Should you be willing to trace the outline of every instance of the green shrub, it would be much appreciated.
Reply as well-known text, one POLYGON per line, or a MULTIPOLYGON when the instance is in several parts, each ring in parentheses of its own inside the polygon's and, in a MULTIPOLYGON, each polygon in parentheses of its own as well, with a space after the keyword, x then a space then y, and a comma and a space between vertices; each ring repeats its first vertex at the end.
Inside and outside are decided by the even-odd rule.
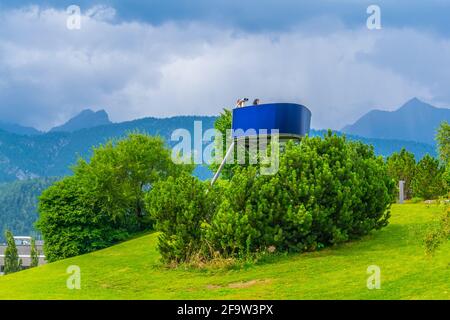
POLYGON ((426 199, 435 199, 447 193, 447 188, 446 184, 444 180, 444 176, 445 168, 439 164, 439 160, 434 158, 427 154, 417 164, 413 181, 412 182, 412 187, 413 193, 415 197, 420 197, 426 199))
POLYGON ((450 239, 450 209, 446 206, 438 224, 431 227, 429 231, 427 232, 423 241, 425 247, 425 251, 427 255, 433 255, 439 246, 445 241, 450 239))
POLYGON ((216 206, 217 201, 220 201, 220 195, 213 190, 207 194, 207 183, 200 181, 196 178, 185 173, 176 178, 170 177, 165 181, 162 181, 155 184, 152 190, 147 197, 147 207, 151 215, 156 222, 155 229, 161 232, 159 237, 158 246, 164 262, 174 262, 187 261, 193 256, 206 249, 202 240, 202 232, 203 224, 210 220, 216 206))
POLYGON ((280 157, 279 171, 273 175, 261 175, 256 166, 243 166, 233 168, 229 182, 219 184, 206 195, 204 186, 193 178, 173 179, 161 183, 152 190, 148 203, 161 234, 160 248, 166 261, 184 261, 196 251, 209 259, 218 253, 223 257, 243 257, 272 248, 278 251, 301 251, 318 249, 352 239, 357 239, 373 230, 387 225, 394 186, 386 171, 386 166, 381 158, 375 156, 372 148, 361 143, 350 142, 329 132, 324 138, 304 138, 301 144, 290 142, 285 145, 280 157), (208 207, 204 203, 214 203, 208 207))
POLYGON ((411 200, 412 203, 419 203, 424 201, 424 199, 420 197, 413 197, 411 200))
POLYGON ((267 224, 265 217, 261 216, 261 211, 256 210, 250 201, 254 186, 256 175, 256 168, 252 167, 238 169, 234 175, 229 184, 225 185, 222 190, 223 200, 219 205, 215 213, 204 229, 205 238, 212 248, 212 251, 218 251, 224 256, 245 255, 243 254, 255 251, 257 245, 256 241, 263 235, 261 233, 267 224))
POLYGON ((323 138, 305 138, 301 144, 288 143, 281 155, 279 171, 273 176, 258 175, 255 167, 243 167, 235 173, 224 193, 224 200, 213 218, 206 237, 224 255, 237 255, 264 249, 273 245, 279 250, 297 251, 312 250, 363 236, 371 230, 381 228, 387 224, 393 184, 387 175, 383 160, 375 157, 372 149, 360 143, 347 142, 344 138, 330 134, 323 138))

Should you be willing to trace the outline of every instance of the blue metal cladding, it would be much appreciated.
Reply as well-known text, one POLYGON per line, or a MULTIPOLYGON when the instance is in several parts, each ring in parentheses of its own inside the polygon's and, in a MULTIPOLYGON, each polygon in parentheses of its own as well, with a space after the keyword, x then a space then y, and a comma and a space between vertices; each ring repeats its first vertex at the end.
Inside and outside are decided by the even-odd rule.
POLYGON ((272 103, 268 104, 264 104, 233 109, 233 117, 232 126, 234 138, 254 137, 254 130, 252 134, 251 128, 255 130, 257 134, 262 130, 267 130, 268 135, 272 129, 278 129, 280 136, 287 138, 298 138, 308 133, 310 129, 311 115, 311 111, 303 105, 291 103, 272 103))

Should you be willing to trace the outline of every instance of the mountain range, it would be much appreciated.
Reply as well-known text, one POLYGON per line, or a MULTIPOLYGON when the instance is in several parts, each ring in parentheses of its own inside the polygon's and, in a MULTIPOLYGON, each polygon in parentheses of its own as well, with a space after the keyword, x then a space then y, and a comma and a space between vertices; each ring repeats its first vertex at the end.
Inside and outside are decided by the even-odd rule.
POLYGON ((61 176, 70 174, 70 166, 76 162, 78 157, 89 158, 93 146, 97 146, 113 138, 122 138, 129 132, 137 131, 160 136, 170 143, 170 136, 175 129, 184 128, 193 133, 194 121, 202 121, 205 130, 212 127, 216 117, 196 116, 179 116, 161 119, 155 118, 147 118, 119 123, 115 123, 87 128, 71 132, 50 132, 37 135, 20 135, 2 130, 0 130, 0 182, 19 180, 42 177, 61 176))
MULTIPOLYGON (((171 144, 176 142, 170 142, 170 136, 175 129, 184 128, 193 133, 194 121, 202 121, 203 130, 212 128, 216 117, 206 116, 179 116, 168 118, 156 118, 152 117, 118 123, 110 123, 107 113, 103 110, 99 112, 85 111, 65 124, 46 133, 25 135, 0 129, 0 182, 19 180, 42 177, 62 176, 70 173, 70 166, 74 164, 78 157, 88 158, 91 153, 92 147, 103 143, 112 138, 124 137, 129 132, 138 130, 152 135, 159 135, 171 144)), ((359 140, 373 145, 376 153, 380 155, 387 156, 403 147, 414 153, 418 159, 427 153, 435 155, 435 149, 432 145, 419 142, 402 140, 397 138, 393 139, 368 138, 361 135, 347 134, 348 139, 359 140)), ((311 130, 310 135, 322 135, 324 131, 316 130, 311 130)), ((430 132, 435 129, 429 129, 430 132)))
POLYGON ((407 140, 421 142, 429 144, 435 144, 435 138, 436 130, 442 121, 450 122, 450 109, 435 107, 416 98, 413 98, 394 111, 373 110, 364 115, 353 124, 344 127, 341 131, 345 133, 371 138, 407 140))

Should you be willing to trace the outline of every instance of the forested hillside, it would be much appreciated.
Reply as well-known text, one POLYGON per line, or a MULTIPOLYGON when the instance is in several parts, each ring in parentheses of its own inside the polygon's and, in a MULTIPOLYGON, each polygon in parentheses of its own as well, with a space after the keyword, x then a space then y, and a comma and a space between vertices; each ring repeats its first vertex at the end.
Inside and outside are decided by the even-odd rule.
MULTIPOLYGON (((391 155, 392 153, 400 151, 403 148, 407 149, 409 152, 413 153, 417 161, 424 157, 427 153, 428 154, 434 157, 437 155, 435 146, 421 142, 400 140, 396 139, 391 139, 369 138, 335 131, 338 135, 345 134, 348 139, 355 141, 360 141, 366 144, 374 146, 375 153, 384 157, 391 155)), ((322 136, 328 131, 326 130, 311 130, 311 135, 313 136, 317 135, 322 136)))
MULTIPOLYGON (((126 122, 112 124, 79 130, 72 133, 64 132, 55 132, 32 136, 19 135, 0 130, 0 182, 19 180, 41 177, 62 176, 70 173, 70 166, 74 164, 78 156, 88 158, 93 147, 105 142, 110 139, 123 137, 127 132, 134 131, 146 132, 151 135, 161 135, 170 145, 170 137, 173 131, 179 128, 184 128, 193 133, 194 121, 202 121, 203 131, 212 127, 216 118, 203 116, 180 116, 169 118, 147 118, 126 122)), ((374 145, 375 152, 380 155, 387 156, 403 147, 415 154, 416 158, 420 159, 427 153, 435 156, 435 147, 427 144, 410 141, 365 138, 356 136, 348 135, 351 140, 359 140, 365 143, 374 145)), ((311 130, 311 135, 321 135, 324 131, 311 130)), ((204 170, 198 170, 203 178, 207 177, 204 170)))
POLYGON ((15 235, 36 235, 33 225, 37 218, 37 212, 36 208, 38 200, 38 197, 41 193, 44 190, 56 180, 56 178, 41 178, 0 184, 0 242, 3 242, 4 232, 7 229, 11 230, 15 235))
POLYGON ((41 177, 62 176, 70 173, 70 166, 74 164, 79 156, 88 159, 93 146, 97 146, 112 138, 119 138, 132 131, 145 132, 152 135, 159 135, 170 143, 170 136, 175 129, 183 128, 193 132, 194 121, 202 121, 204 129, 212 128, 215 117, 189 116, 180 116, 178 117, 160 119, 154 118, 149 118, 79 130, 72 133, 60 132, 48 133, 37 136, 23 136, 0 130, 0 182, 19 180, 41 177))

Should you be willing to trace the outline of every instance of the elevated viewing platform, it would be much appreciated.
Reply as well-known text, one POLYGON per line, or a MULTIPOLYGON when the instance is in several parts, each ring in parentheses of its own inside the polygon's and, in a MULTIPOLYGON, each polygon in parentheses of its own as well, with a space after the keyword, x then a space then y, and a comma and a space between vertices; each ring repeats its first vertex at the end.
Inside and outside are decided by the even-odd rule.
POLYGON ((255 137, 255 131, 257 135, 262 130, 267 130, 267 134, 270 135, 271 130, 275 129, 279 130, 280 139, 291 139, 300 138, 309 133, 311 120, 311 111, 306 107, 302 105, 293 103, 271 103, 248 106, 233 109, 233 115, 232 128, 234 132, 232 137, 239 139, 249 137, 255 137))

